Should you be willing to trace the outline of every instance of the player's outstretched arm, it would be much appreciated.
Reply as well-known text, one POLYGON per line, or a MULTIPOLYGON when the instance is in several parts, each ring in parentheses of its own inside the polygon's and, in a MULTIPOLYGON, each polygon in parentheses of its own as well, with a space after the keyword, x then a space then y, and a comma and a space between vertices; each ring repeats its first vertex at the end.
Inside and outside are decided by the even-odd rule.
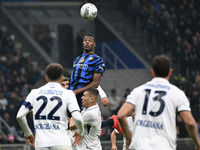
POLYGON ((198 134, 198 129, 197 124, 192 115, 190 111, 182 111, 181 113, 180 111, 180 116, 181 116, 186 126, 186 128, 189 134, 195 143, 195 150, 200 150, 200 142, 198 134))
POLYGON ((99 92, 100 100, 101 98, 101 103, 104 107, 108 106, 109 102, 109 101, 105 92, 101 87, 100 84, 97 88, 99 92))
POLYGON ((117 150, 116 139, 116 133, 114 129, 111 134, 111 140, 112 146, 111 150, 117 150))
POLYGON ((101 104, 105 107, 109 105, 109 99, 107 97, 103 97, 102 99, 101 97, 101 104))

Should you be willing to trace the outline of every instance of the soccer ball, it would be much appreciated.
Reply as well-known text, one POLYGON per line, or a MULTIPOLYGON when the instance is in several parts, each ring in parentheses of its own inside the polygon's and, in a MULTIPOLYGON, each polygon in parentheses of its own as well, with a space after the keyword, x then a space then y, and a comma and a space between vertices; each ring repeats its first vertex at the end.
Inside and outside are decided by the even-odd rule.
POLYGON ((97 8, 94 4, 90 3, 87 3, 83 5, 80 10, 80 15, 86 20, 92 20, 96 18, 98 12, 97 8))

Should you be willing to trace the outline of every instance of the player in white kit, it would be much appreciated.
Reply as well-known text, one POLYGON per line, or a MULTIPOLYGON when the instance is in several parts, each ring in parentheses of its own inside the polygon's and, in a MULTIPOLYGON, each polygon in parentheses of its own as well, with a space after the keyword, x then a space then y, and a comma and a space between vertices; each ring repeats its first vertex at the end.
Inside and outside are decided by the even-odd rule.
MULTIPOLYGON (((82 100, 82 105, 84 108, 81 113, 82 117, 83 117, 84 129, 85 130, 82 141, 81 141, 80 145, 77 145, 76 148, 78 150, 102 150, 102 147, 100 142, 101 124, 101 113, 97 102, 99 94, 98 90, 95 88, 89 88, 83 93, 82 100)), ((73 129, 74 125, 73 125, 69 127, 72 127, 73 129)))
POLYGON ((200 143, 198 135, 198 128, 196 122, 193 117, 190 110, 189 102, 184 92, 175 86, 169 83, 169 77, 172 75, 171 62, 166 55, 159 55, 154 58, 152 64, 152 74, 154 78, 150 81, 134 89, 127 98, 125 104, 122 106, 117 115, 125 135, 127 143, 127 149, 134 150, 176 150, 176 112, 177 110, 185 123, 188 132, 194 141, 195 143, 196 150, 200 150, 200 143), (128 116, 134 111, 135 109, 135 127, 134 134, 131 136, 127 123, 126 118, 128 116))
MULTIPOLYGON (((99 96, 101 100, 101 103, 105 106, 107 105, 105 103, 109 102, 109 101, 106 94, 103 89, 102 89, 100 85, 99 85, 97 89, 99 92, 99 96)), ((69 80, 67 77, 64 77, 64 79, 61 83, 61 86, 64 88, 68 88, 68 84, 69 80)), ((75 130, 68 130, 68 134, 71 140, 71 143, 75 142, 74 141, 74 137, 73 137, 75 132, 77 131, 75 130)), ((72 149, 75 150, 76 150, 76 146, 72 145, 72 149)), ((72 122, 74 121, 72 120, 71 120, 72 122)))
POLYGON ((71 142, 69 137, 67 133, 68 124, 67 113, 67 108, 71 112, 78 130, 77 130, 80 135, 78 141, 76 138, 74 144, 79 144, 84 131, 83 124, 82 115, 81 117, 80 111, 74 92, 70 90, 64 89, 60 84, 63 79, 63 67, 59 64, 53 63, 46 66, 46 80, 48 83, 38 89, 34 89, 30 92, 25 101, 19 110, 17 115, 17 119, 24 133, 25 137, 26 143, 35 146, 35 150, 71 150, 71 142), (34 136, 29 127, 27 123, 26 116, 30 110, 33 110, 33 114, 35 131, 35 141, 34 136))

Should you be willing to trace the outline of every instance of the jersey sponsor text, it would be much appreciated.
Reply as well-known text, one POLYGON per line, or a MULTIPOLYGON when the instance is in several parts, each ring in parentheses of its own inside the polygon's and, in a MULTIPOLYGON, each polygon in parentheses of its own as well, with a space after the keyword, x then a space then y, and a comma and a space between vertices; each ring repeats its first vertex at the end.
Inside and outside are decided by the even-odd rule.
POLYGON ((63 91, 55 90, 49 90, 41 89, 39 92, 39 94, 43 94, 50 95, 48 94, 53 95, 62 95, 63 93, 63 91))
POLYGON ((47 124, 35 124, 35 128, 36 130, 39 129, 46 130, 44 129, 49 130, 59 130, 60 129, 59 125, 55 124, 51 124, 45 123, 47 124))
POLYGON ((163 123, 159 122, 155 122, 148 120, 137 120, 136 122, 136 126, 141 126, 155 129, 163 130, 163 123))

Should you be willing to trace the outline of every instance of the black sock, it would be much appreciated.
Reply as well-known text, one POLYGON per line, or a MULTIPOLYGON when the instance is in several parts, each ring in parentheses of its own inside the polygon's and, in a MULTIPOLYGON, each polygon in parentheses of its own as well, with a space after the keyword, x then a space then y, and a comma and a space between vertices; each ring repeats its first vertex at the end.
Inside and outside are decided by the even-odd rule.
POLYGON ((108 120, 103 120, 101 125, 101 129, 102 128, 110 126, 113 126, 114 124, 114 120, 112 119, 106 119, 108 120))

